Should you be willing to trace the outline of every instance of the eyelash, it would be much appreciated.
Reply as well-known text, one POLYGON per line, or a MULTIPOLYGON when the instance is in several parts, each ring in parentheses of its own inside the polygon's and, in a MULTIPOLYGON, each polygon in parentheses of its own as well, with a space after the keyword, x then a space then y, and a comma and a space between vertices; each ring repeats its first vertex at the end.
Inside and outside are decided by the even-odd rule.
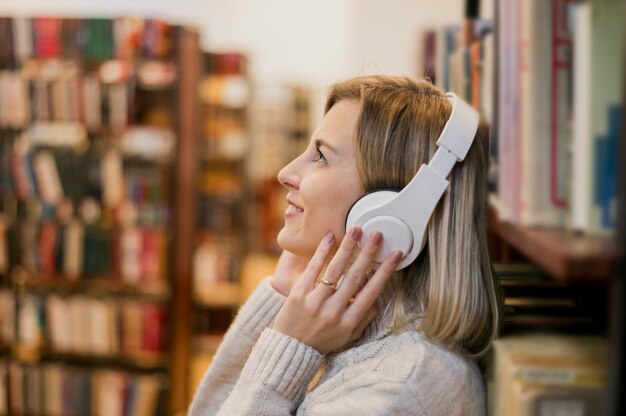
POLYGON ((315 159, 313 160, 317 163, 326 163, 326 159, 319 147, 316 147, 316 150, 318 154, 318 157, 315 159))

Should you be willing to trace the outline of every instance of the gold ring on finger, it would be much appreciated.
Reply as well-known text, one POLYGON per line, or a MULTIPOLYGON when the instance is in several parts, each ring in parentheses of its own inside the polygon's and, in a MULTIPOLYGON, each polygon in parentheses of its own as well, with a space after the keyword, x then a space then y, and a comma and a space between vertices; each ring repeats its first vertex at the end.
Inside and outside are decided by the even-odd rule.
POLYGON ((333 290, 336 290, 337 288, 337 284, 329 281, 324 278, 322 278, 319 282, 329 287, 333 290))

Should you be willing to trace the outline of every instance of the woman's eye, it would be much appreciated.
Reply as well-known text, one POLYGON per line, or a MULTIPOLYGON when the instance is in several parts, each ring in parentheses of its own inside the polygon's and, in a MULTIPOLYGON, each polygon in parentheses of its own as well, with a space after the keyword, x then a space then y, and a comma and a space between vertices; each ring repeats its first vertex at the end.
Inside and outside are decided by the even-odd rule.
POLYGON ((325 157, 319 148, 316 148, 317 154, 317 158, 313 161, 320 163, 318 162, 322 162, 322 163, 326 162, 326 158, 325 157))

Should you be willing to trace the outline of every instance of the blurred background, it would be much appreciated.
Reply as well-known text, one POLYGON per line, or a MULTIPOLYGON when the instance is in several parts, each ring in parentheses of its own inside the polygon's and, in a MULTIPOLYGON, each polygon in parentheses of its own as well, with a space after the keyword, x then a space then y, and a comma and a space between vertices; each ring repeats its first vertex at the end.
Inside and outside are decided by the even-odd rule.
POLYGON ((261 279, 271 273, 279 252, 275 238, 282 225, 286 194, 276 180, 277 171, 302 150, 322 117, 326 91, 333 83, 352 76, 382 73, 424 78, 469 100, 491 126, 491 161, 487 223, 491 257, 505 295, 505 318, 500 338, 482 363, 491 415, 623 415, 623 286, 620 250, 623 245, 623 158, 626 41, 624 0, 439 0, 248 1, 180 0, 91 1, 26 0, 0 3, 0 415, 182 415, 235 313, 261 279))

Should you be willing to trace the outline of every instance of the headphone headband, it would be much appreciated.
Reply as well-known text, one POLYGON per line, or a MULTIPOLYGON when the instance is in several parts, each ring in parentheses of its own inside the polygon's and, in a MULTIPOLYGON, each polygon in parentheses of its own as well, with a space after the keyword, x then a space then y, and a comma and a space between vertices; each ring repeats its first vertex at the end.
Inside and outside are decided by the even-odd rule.
POLYGON ((474 139, 479 123, 479 116, 475 109, 466 102, 458 97, 455 93, 449 92, 445 94, 452 105, 452 110, 450 116, 443 129, 436 144, 446 148, 456 156, 458 161, 463 161, 474 139))

